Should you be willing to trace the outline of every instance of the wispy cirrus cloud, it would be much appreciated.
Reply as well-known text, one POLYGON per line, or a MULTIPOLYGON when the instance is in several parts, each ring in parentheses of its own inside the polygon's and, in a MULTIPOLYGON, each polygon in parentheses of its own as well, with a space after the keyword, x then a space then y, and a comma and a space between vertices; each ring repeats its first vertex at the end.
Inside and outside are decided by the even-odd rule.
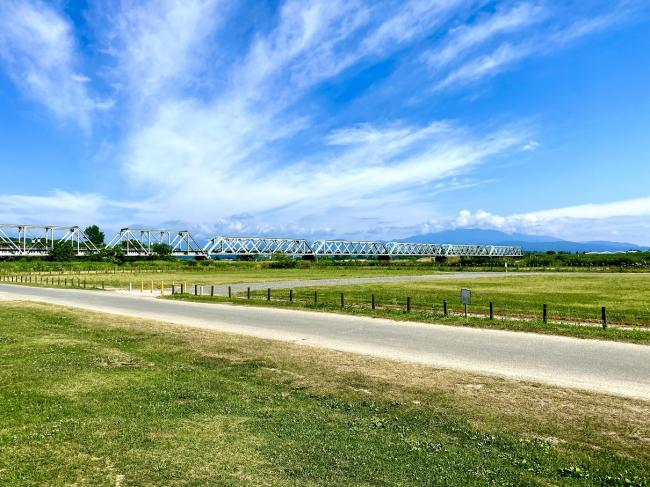
POLYGON ((518 62, 534 56, 548 55, 566 47, 582 38, 610 29, 632 17, 643 7, 641 3, 632 1, 620 1, 608 13, 587 13, 577 17, 560 7, 542 3, 521 3, 508 9, 499 9, 491 15, 485 16, 480 20, 465 24, 451 31, 441 45, 429 50, 423 57, 438 78, 433 87, 437 91, 465 86, 499 74, 518 62))
POLYGON ((6 0, 0 3, 0 57, 11 79, 26 96, 43 105, 59 119, 71 121, 86 130, 90 129, 93 112, 108 108, 112 102, 95 99, 90 93, 89 87, 91 79, 82 72, 72 27, 68 20, 49 5, 37 0, 27 1, 6 0))
MULTIPOLYGON (((480 126, 442 116, 433 102, 415 118, 407 108, 395 115, 390 110, 412 94, 398 85, 392 97, 376 94, 362 75, 352 81, 354 95, 328 112, 325 92, 341 89, 349 75, 381 67, 389 78, 393 65, 427 64, 418 88, 430 98, 491 78, 526 58, 554 52, 581 38, 612 27, 627 13, 604 14, 588 9, 578 15, 565 15, 565 8, 549 2, 524 1, 495 7, 470 0, 411 0, 399 2, 288 0, 273 8, 251 5, 242 7, 222 0, 151 0, 108 2, 94 9, 90 27, 103 63, 93 76, 102 76, 116 102, 111 117, 120 121, 109 163, 123 174, 125 197, 138 203, 120 203, 97 194, 57 193, 45 197, 4 196, 5 216, 29 217, 28 206, 46 216, 45 207, 60 208, 56 200, 84 207, 69 218, 103 219, 107 212, 120 222, 125 214, 136 222, 185 222, 207 232, 217 228, 237 232, 335 232, 382 237, 377 229, 411 228, 439 211, 432 195, 480 184, 473 172, 506 154, 537 149, 537 133, 520 120, 505 120, 500 125, 480 126), (371 91, 353 114, 342 115, 353 103, 371 91), (232 16, 240 9, 252 12, 250 18, 232 16), (232 29, 234 23, 249 22, 243 29, 232 29), (254 17, 259 7, 264 19, 254 17)), ((88 128, 101 105, 92 96, 95 80, 84 73, 71 22, 61 12, 37 0, 21 2, 10 0, 0 5, 0 52, 9 73, 25 92, 62 118, 77 120, 88 128)), ((493 224, 524 221, 521 217, 496 217, 493 224)))
POLYGON ((232 83, 209 100, 170 95, 160 101, 132 133, 123 152, 123 169, 134 184, 159 189, 159 194, 152 195, 153 206, 180 216, 191 214, 194 219, 205 219, 214 213, 214 201, 234 212, 274 213, 273 219, 288 218, 298 219, 324 205, 344 205, 379 192, 441 179, 463 171, 493 155, 523 144, 525 130, 496 130, 492 133, 478 134, 460 126, 435 121, 424 125, 400 123, 343 127, 325 133, 308 153, 286 153, 281 146, 290 143, 313 127, 314 122, 308 113, 301 113, 298 105, 306 93, 324 80, 337 75, 350 64, 368 57, 385 56, 403 42, 424 34, 425 27, 441 22, 441 13, 459 2, 449 2, 442 6, 430 4, 425 15, 419 2, 409 3, 397 17, 372 19, 372 10, 362 3, 346 2, 335 6, 318 2, 287 2, 279 13, 278 24, 265 35, 256 35, 241 62, 228 66, 232 83), (344 51, 351 39, 361 46, 346 58, 335 54, 344 51), (411 33, 400 37, 394 36, 394 18, 411 33), (172 208, 162 202, 173 194, 176 202, 172 208), (291 208, 292 216, 287 215, 286 208, 291 208))
POLYGON ((226 15, 226 3, 218 0, 190 0, 182 2, 171 0, 130 1, 119 2, 117 10, 99 10, 94 23, 109 26, 101 36, 105 45, 103 49, 115 59, 116 65, 110 72, 112 84, 132 101, 155 103, 168 92, 178 93, 192 83, 207 61, 210 51, 210 41, 226 15))
POLYGON ((519 32, 530 26, 541 22, 546 19, 549 14, 546 8, 540 5, 527 3, 522 3, 506 8, 500 8, 493 14, 484 16, 481 20, 472 24, 464 24, 451 31, 441 46, 425 53, 424 59, 433 69, 439 69, 455 61, 472 49, 500 36, 519 32))

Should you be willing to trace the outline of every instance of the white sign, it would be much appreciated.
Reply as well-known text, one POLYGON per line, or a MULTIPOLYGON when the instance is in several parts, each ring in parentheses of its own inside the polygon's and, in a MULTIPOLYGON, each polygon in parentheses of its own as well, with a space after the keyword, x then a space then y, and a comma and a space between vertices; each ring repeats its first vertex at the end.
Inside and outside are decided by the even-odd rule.
POLYGON ((461 291, 461 304, 467 305, 471 304, 471 291, 470 289, 462 288, 461 291))

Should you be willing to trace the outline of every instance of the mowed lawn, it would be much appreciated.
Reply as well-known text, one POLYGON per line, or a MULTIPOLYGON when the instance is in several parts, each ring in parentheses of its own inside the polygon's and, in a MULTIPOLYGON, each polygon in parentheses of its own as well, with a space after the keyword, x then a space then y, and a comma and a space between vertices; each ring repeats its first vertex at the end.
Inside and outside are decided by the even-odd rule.
MULTIPOLYGON (((606 306, 608 320, 611 324, 650 325, 650 273, 617 274, 613 273, 528 275, 514 273, 493 278, 438 280, 419 282, 398 282, 365 284, 346 286, 303 288, 293 289, 294 301, 308 304, 314 302, 314 291, 318 292, 319 304, 340 307, 340 294, 344 293, 344 306, 371 308, 371 294, 375 294, 376 308, 387 308, 401 311, 406 308, 406 301, 409 296, 412 309, 441 313, 445 299, 450 313, 462 313, 464 309, 460 301, 460 288, 469 288, 472 293, 472 303, 469 307, 469 313, 488 315, 489 303, 493 303, 495 315, 520 316, 541 320, 543 304, 547 304, 549 320, 580 321, 591 321, 598 322, 601 318, 601 307, 606 306)), ((285 300, 289 300, 289 290, 273 290, 272 297, 285 300)), ((253 298, 266 300, 266 291, 253 292, 253 298)))
POLYGON ((34 304, 0 302, 0 485, 441 485, 576 485, 641 486, 650 483, 649 403, 566 390, 275 342, 34 304))

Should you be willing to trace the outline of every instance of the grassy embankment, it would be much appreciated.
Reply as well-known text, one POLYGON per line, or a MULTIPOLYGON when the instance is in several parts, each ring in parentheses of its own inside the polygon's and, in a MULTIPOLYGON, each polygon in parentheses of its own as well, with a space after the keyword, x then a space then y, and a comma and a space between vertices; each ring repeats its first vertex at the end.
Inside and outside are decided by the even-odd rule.
POLYGON ((561 389, 281 343, 41 305, 1 303, 0 316, 0 485, 234 485, 574 485, 641 486, 650 483, 649 403, 561 389))
POLYGON ((525 276, 513 274, 506 277, 493 278, 440 280, 421 282, 399 282, 311 288, 297 288, 293 290, 293 303, 289 303, 289 290, 272 290, 272 301, 267 301, 267 291, 252 291, 250 302, 246 292, 236 293, 233 300, 187 295, 175 295, 175 299, 209 302, 229 302, 267 306, 291 307, 366 315, 402 320, 409 320, 565 335, 586 338, 599 338, 646 343, 650 343, 650 331, 617 327, 623 325, 650 329, 650 274, 610 274, 525 276), (459 297, 461 286, 472 289, 472 303, 469 307, 470 317, 464 319, 459 297), (600 326, 601 306, 607 307, 608 330, 603 330, 600 326), (542 305, 547 303, 548 323, 542 323, 542 305), (493 303, 495 319, 489 320, 489 302, 493 303), (443 303, 447 300, 449 317, 443 316, 443 303), (406 312, 406 298, 410 296, 411 312, 406 312), (371 310, 372 294, 375 295, 376 310, 371 310), (318 303, 314 305, 314 292, 317 292, 318 303), (596 326, 579 326, 574 323, 592 324, 596 326), (344 296, 344 306, 341 308, 341 292, 344 296))

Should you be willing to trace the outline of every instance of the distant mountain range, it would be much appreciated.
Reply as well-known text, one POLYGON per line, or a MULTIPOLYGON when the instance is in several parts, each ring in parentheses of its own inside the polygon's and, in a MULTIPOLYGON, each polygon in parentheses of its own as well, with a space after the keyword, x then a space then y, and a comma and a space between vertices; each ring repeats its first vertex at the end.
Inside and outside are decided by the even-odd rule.
POLYGON ((509 234, 495 230, 473 229, 457 229, 412 236, 398 241, 407 242, 422 242, 459 244, 510 245, 520 246, 526 251, 546 251, 551 250, 569 252, 619 252, 633 250, 648 250, 648 247, 642 247, 635 244, 622 242, 598 241, 575 242, 563 240, 554 237, 530 235, 515 233, 509 234))

